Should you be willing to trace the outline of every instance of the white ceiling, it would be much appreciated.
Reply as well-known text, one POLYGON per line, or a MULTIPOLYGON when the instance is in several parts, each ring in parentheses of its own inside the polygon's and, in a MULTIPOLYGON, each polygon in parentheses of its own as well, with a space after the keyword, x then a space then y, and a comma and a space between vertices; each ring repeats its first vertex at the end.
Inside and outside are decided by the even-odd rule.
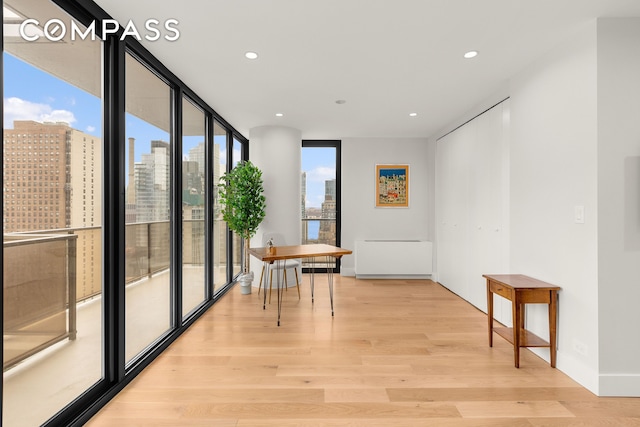
POLYGON ((251 128, 264 125, 283 125, 301 129, 303 138, 388 137, 428 137, 496 93, 508 93, 508 79, 584 25, 599 17, 640 17, 640 0, 243 0, 95 0, 102 8, 123 24, 132 19, 141 30, 147 18, 178 19, 180 36, 177 42, 157 41, 142 44, 233 126, 247 137, 251 128), (253 62, 244 58, 244 52, 257 51, 261 57, 253 62), (463 53, 475 49, 481 53, 472 60, 463 59, 463 53), (335 104, 338 99, 347 100, 343 105, 335 104), (411 112, 419 113, 417 117, 408 117, 411 112))

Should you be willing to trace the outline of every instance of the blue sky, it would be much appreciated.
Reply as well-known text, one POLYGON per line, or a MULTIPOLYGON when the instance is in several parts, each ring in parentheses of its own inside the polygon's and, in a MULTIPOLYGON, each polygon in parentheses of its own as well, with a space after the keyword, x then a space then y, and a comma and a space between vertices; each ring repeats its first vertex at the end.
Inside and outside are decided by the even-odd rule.
POLYGON ((303 171, 307 172, 307 187, 306 207, 321 207, 322 200, 324 202, 325 181, 331 179, 335 179, 335 148, 313 147, 303 147, 301 165, 303 171))
MULTIPOLYGON (((68 122, 71 127, 101 138, 102 105, 100 99, 22 61, 7 53, 3 53, 4 69, 4 128, 13 128, 13 120, 60 121, 68 122)), ((307 172, 307 207, 320 207, 324 197, 324 184, 326 180, 335 178, 335 148, 317 148, 305 147, 302 151, 302 169, 307 172)), ((126 136, 136 138, 136 161, 140 160, 141 153, 150 153, 150 141, 158 139, 168 141, 169 137, 168 133, 145 122, 127 113, 126 120, 126 136)), ((197 137, 184 138, 183 153, 187 154, 189 149, 204 139, 197 137)), ((220 156, 222 163, 226 157, 225 146, 221 145, 220 156)), ((217 139, 224 144, 224 136, 217 139)))
POLYGON ((4 106, 5 128, 12 128, 13 119, 44 121, 66 121, 74 128, 99 137, 101 133, 101 104, 99 98, 78 89, 48 74, 41 71, 6 53, 3 53, 4 69, 4 106))

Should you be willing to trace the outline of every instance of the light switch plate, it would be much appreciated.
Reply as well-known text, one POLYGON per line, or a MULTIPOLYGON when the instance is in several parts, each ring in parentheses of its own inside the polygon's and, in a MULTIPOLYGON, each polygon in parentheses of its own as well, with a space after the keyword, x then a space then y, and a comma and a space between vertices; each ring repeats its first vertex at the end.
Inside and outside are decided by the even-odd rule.
POLYGON ((584 206, 579 205, 581 206, 575 206, 574 209, 574 222, 578 224, 584 224, 585 222, 584 210, 584 206))

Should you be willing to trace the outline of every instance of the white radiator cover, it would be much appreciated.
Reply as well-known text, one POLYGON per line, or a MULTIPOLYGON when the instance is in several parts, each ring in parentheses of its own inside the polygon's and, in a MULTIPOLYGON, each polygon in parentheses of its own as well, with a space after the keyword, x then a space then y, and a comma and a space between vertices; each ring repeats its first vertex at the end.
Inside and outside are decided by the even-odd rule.
POLYGON ((432 275, 432 242, 419 240, 357 240, 355 244, 355 271, 356 277, 411 277, 418 278, 432 275))

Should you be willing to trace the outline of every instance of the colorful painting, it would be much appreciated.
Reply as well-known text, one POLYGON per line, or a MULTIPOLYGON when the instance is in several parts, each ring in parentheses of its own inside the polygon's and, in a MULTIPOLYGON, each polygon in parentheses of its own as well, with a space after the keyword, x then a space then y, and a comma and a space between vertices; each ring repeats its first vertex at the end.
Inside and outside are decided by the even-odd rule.
POLYGON ((376 165, 376 207, 409 207, 409 165, 376 165))

